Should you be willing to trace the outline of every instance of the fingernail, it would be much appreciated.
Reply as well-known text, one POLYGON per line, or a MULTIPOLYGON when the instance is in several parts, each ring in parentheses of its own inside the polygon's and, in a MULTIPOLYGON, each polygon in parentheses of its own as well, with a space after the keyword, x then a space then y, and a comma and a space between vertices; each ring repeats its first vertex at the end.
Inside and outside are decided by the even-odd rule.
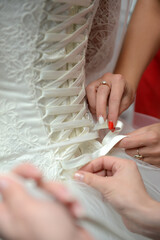
POLYGON ((84 178, 84 174, 82 173, 75 173, 74 178, 79 181, 83 182, 84 178))
POLYGON ((108 126, 111 131, 114 127, 114 126, 112 121, 109 121, 108 126))
POLYGON ((7 181, 3 179, 1 179, 0 182, 0 190, 6 189, 9 185, 8 181, 7 181))
POLYGON ((104 123, 104 119, 103 116, 99 116, 99 121, 98 119, 99 123, 99 124, 103 124, 104 123))

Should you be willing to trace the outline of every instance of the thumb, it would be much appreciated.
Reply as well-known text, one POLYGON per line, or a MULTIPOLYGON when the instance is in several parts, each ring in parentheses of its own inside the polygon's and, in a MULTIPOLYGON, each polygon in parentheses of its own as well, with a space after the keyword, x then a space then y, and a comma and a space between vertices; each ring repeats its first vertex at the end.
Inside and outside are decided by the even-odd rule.
POLYGON ((92 187, 96 189, 102 193, 103 195, 108 184, 107 181, 107 177, 98 176, 98 175, 92 173, 81 171, 79 171, 75 173, 74 178, 79 181, 83 182, 92 187))

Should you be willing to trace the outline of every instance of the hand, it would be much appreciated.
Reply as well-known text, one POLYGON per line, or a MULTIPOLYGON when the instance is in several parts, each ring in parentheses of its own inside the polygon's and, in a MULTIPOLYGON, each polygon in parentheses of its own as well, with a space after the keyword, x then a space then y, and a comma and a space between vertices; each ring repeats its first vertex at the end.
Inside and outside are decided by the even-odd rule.
POLYGON ((110 130, 114 129, 115 126, 119 115, 130 106, 134 99, 136 88, 131 87, 125 80, 122 75, 118 74, 106 73, 99 79, 89 84, 86 89, 86 92, 88 100, 89 107, 91 112, 96 115, 100 123, 106 120, 107 116, 107 113, 106 108, 108 104, 108 118, 109 126, 110 130), (100 83, 103 81, 106 81, 108 85, 104 85, 100 83))
POLYGON ((119 213, 121 215, 125 225, 130 231, 139 233, 148 236, 153 235, 158 232, 160 228, 159 219, 159 212, 158 215, 158 220, 152 220, 151 213, 155 211, 154 217, 157 216, 156 211, 160 212, 160 206, 155 201, 151 199, 147 193, 140 174, 136 165, 136 163, 130 160, 127 160, 114 157, 105 157, 105 156, 94 160, 82 168, 75 175, 75 179, 82 181, 98 190, 102 193, 104 197, 119 213))
POLYGON ((28 179, 32 179, 37 182, 38 187, 42 188, 45 191, 52 195, 65 206, 66 206, 70 213, 73 217, 78 218, 82 216, 83 212, 83 210, 81 206, 77 200, 73 197, 67 188, 63 184, 56 182, 50 181, 52 182, 47 182, 43 181, 43 177, 40 171, 35 166, 28 164, 23 164, 21 165, 20 165, 13 170, 13 174, 14 173, 24 178, 28 179))
MULTIPOLYGON (((35 240, 46 240, 55 239, 60 240, 65 238, 69 240, 73 239, 84 240, 88 240, 91 238, 85 230, 81 228, 76 226, 75 221, 68 211, 66 207, 65 207, 57 201, 52 202, 43 200, 38 200, 28 194, 23 185, 8 176, 0 176, 0 192, 3 199, 0 203, 0 235, 3 239, 12 240, 26 240, 30 239, 35 240)), ((49 185, 46 183, 44 188, 48 190, 50 194, 57 194, 58 198, 65 194, 62 189, 59 183, 60 191, 57 187, 57 184, 51 183, 49 185)), ((29 167, 30 171, 29 175, 32 177, 40 180, 40 173, 36 169, 29 167)), ((17 171, 20 175, 28 178, 26 171, 24 166, 15 170, 14 173, 17 171)))
POLYGON ((140 159, 150 164, 160 167, 160 123, 155 124, 145 127, 141 128, 132 132, 128 134, 128 137, 121 140, 116 146, 121 148, 125 148, 126 153, 131 156, 133 157, 139 153, 144 158, 140 159), (138 148, 138 153, 137 151, 138 148))

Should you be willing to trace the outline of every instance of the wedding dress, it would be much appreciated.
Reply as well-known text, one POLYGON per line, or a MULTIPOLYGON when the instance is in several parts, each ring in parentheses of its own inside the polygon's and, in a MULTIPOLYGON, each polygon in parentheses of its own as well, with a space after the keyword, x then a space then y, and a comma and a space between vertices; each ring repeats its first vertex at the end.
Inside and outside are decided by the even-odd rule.
MULTIPOLYGON (((125 227, 119 215, 104 201, 99 193, 88 186, 73 181, 72 176, 75 171, 95 157, 107 154, 129 158, 123 151, 112 149, 115 144, 125 136, 118 134, 119 130, 106 135, 102 142, 97 141, 99 136, 97 129, 101 126, 95 125, 92 117, 87 108, 85 97, 85 66, 88 74, 92 73, 91 68, 98 72, 98 67, 105 68, 100 62, 101 58, 107 56, 107 61, 112 58, 114 47, 114 40, 117 30, 121 1, 111 0, 100 1, 96 0, 16 0, 0 0, 0 7, 0 151, 0 172, 7 172, 20 163, 29 162, 39 167, 48 179, 65 181, 82 204, 86 212, 84 218, 79 223, 91 233, 95 239, 101 240, 108 239, 117 240, 148 239, 139 235, 130 233, 125 227), (103 15, 105 8, 107 12, 107 17, 103 15), (106 49, 106 41, 110 48, 106 49)), ((137 162, 148 191, 157 201, 160 196, 160 187, 158 183, 160 179, 160 170, 137 162)), ((122 129, 122 123, 118 122, 117 128, 122 129)))

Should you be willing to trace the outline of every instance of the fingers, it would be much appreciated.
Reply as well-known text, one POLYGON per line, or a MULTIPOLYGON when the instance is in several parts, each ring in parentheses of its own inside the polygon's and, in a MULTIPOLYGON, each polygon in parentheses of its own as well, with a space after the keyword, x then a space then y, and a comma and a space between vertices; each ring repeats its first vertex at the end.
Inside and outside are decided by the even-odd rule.
POLYGON ((96 175, 100 176, 104 176, 102 177, 107 176, 107 171, 106 170, 103 170, 96 172, 96 175))
POLYGON ((148 147, 140 147, 142 148, 138 148, 130 149, 126 149, 125 152, 132 157, 133 157, 139 153, 139 155, 142 155, 144 157, 142 158, 147 157, 148 157, 149 152, 148 151, 148 147), (138 149, 138 153, 137 150, 137 149, 138 149))
POLYGON ((83 210, 81 206, 78 201, 74 198, 68 189, 63 185, 59 183, 55 182, 42 182, 40 186, 46 191, 48 192, 52 195, 63 204, 65 205, 70 212, 74 217, 82 217, 83 213, 83 210))
POLYGON ((147 126, 137 129, 134 131, 128 134, 128 135, 132 135, 130 136, 135 135, 142 134, 146 133, 148 137, 148 133, 149 134, 149 138, 153 140, 157 138, 158 138, 158 134, 156 133, 159 133, 160 127, 160 123, 156 123, 156 124, 147 125, 147 126))
POLYGON ((20 176, 24 178, 29 178, 33 179, 38 182, 40 182, 42 178, 42 175, 40 171, 36 167, 32 165, 27 163, 28 164, 24 164, 20 165, 13 170, 13 173, 15 173, 20 176))
POLYGON ((106 188, 107 180, 107 178, 105 177, 99 176, 95 174, 89 172, 79 171, 76 173, 75 174, 74 178, 79 181, 81 181, 87 184, 92 187, 93 187, 102 193, 104 193, 106 188))
POLYGON ((128 160, 126 160, 117 158, 108 156, 109 157, 104 156, 94 160, 88 164, 83 167, 76 173, 75 174, 74 178, 77 180, 84 182, 89 185, 95 188, 101 192, 104 193, 105 190, 107 185, 105 184, 109 184, 109 179, 103 176, 113 176, 118 170, 121 165, 122 164, 128 160))
POLYGON ((152 146, 159 145, 160 143, 160 124, 154 124, 141 128, 140 128, 128 134, 129 137, 133 137, 137 135, 138 136, 143 135, 146 140, 147 138, 147 144, 148 146, 152 146))
POLYGON ((90 110, 93 114, 96 113, 96 98, 97 90, 100 84, 101 83, 97 80, 98 81, 95 81, 87 86, 86 89, 86 93, 89 105, 90 110))
POLYGON ((96 98, 96 111, 97 117, 101 116, 105 117, 104 118, 105 121, 107 116, 106 110, 107 102, 109 98, 108 111, 108 121, 113 123, 113 129, 116 124, 119 113, 120 104, 121 102, 122 96, 125 90, 125 82, 123 77, 119 74, 113 74, 107 73, 102 77, 101 81, 106 81, 108 85, 100 85, 98 88, 96 98), (109 84, 110 88, 108 86, 109 84))
POLYGON ((122 96, 125 90, 125 82, 122 76, 118 74, 116 75, 115 76, 114 81, 111 81, 111 91, 109 99, 109 106, 108 117, 108 121, 112 121, 114 126, 116 125, 119 113, 120 106, 121 102, 122 96))
POLYGON ((100 157, 92 161, 91 162, 80 169, 81 171, 85 171, 93 173, 95 173, 105 170, 112 171, 116 170, 114 169, 114 165, 116 168, 116 165, 119 161, 119 159, 115 157, 107 156, 104 156, 100 157))
MULTIPOLYGON (((113 129, 116 124, 118 116, 120 111, 121 105, 122 96, 124 96, 125 90, 127 93, 126 83, 124 79, 120 74, 116 74, 107 73, 101 78, 88 85, 87 89, 86 87, 88 101, 89 103, 90 109, 92 113, 96 113, 97 117, 98 120, 101 115, 105 121, 107 117, 107 115, 106 108, 108 103, 109 110, 108 111, 108 118, 109 122, 113 125, 113 129), (103 80, 104 81, 108 84, 105 85, 101 84, 103 80)), ((126 108, 131 104, 128 100, 127 103, 128 104, 126 108)), ((111 125, 110 128, 111 130, 111 125)))
MULTIPOLYGON (((127 134, 127 135, 131 137, 134 136, 143 134, 147 134, 148 137, 149 128, 147 125, 147 127, 143 127, 135 130, 127 134)), ((150 134, 149 132, 149 136, 150 138, 150 134)))
POLYGON ((138 135, 130 136, 129 135, 125 138, 120 141, 116 146, 116 147, 128 149, 136 148, 136 149, 140 147, 147 146, 150 144, 150 140, 149 142, 148 139, 146 135, 147 134, 142 134, 138 135))
POLYGON ((73 197, 69 191, 65 186, 60 183, 56 182, 42 182, 40 186, 46 191, 53 195, 55 197, 60 201, 66 203, 64 202, 69 202, 73 200, 73 197))
MULTIPOLYGON (((99 121, 99 117, 102 116, 104 121, 105 120, 106 120, 107 115, 106 110, 107 105, 107 101, 110 91, 110 90, 109 86, 105 85, 101 85, 101 83, 103 80, 104 79, 99 79, 95 81, 87 86, 86 90, 88 102, 89 103, 89 107, 92 113, 96 113, 97 118, 99 121)), ((108 83, 109 85, 111 84, 109 83, 108 83)))
POLYGON ((158 166, 159 168, 160 164, 160 150, 158 146, 152 147, 152 146, 150 147, 144 147, 138 148, 138 153, 136 148, 132 149, 127 149, 125 150, 127 154, 131 156, 132 157, 133 157, 139 153, 140 156, 141 154, 143 158, 141 160, 148 163, 152 165, 158 166))
POLYGON ((107 102, 110 91, 110 87, 107 85, 100 85, 97 90, 96 101, 96 112, 97 118, 98 120, 101 115, 104 119, 104 121, 106 120, 107 116, 107 112, 106 110, 107 106, 107 102))
MULTIPOLYGON (((130 149, 142 147, 144 146, 149 147, 159 145, 160 135, 159 137, 159 132, 157 129, 156 131, 151 128, 156 126, 152 125, 149 125, 151 126, 144 127, 134 131, 128 134, 126 138, 122 139, 116 146, 117 147, 128 149, 130 149)), ((151 152, 153 149, 152 147, 151 152)))

